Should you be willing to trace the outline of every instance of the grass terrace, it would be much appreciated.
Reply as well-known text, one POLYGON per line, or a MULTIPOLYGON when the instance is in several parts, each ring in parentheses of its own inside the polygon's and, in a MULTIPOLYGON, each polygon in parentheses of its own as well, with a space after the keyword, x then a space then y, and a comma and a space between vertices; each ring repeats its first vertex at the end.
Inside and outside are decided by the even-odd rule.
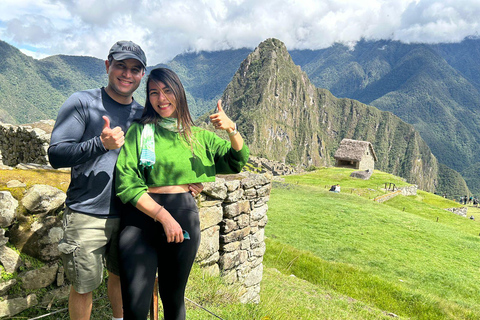
MULTIPOLYGON (((372 199, 387 192, 384 185, 393 183, 398 187, 409 185, 400 178, 376 170, 369 181, 349 177, 352 169, 322 168, 312 172, 285 177, 285 182, 274 182, 270 197, 266 235, 267 250, 264 259, 264 274, 261 286, 261 302, 257 304, 235 304, 235 290, 225 284, 221 278, 207 276, 195 265, 190 279, 186 296, 209 312, 187 300, 187 319, 289 319, 391 319, 396 316, 402 319, 480 319, 480 226, 479 222, 453 214, 443 209, 462 206, 458 203, 420 190, 416 196, 398 196, 384 203, 375 203, 372 199), (339 183, 341 187, 341 193, 328 192, 329 186, 339 183)), ((92 319, 106 319, 111 316, 103 286, 97 293, 92 319)), ((47 310, 36 308, 20 314, 16 319, 24 319, 67 307, 65 303, 60 303, 47 310)), ((66 311, 42 319, 69 319, 66 311)), ((64 182, 52 173, 51 185, 62 186, 64 182)), ((468 215, 478 216, 479 209, 468 205, 468 215)), ((19 170, 13 178, 23 181, 19 170)))

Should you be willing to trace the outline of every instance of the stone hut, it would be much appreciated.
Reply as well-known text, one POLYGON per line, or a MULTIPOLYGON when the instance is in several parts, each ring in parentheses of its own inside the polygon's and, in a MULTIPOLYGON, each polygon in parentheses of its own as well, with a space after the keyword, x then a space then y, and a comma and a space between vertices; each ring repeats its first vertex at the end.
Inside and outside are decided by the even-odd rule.
POLYGON ((374 171, 374 164, 377 159, 374 149, 371 143, 366 141, 362 141, 349 139, 343 139, 334 155, 336 167, 344 167, 351 168, 359 170, 367 170, 374 171))

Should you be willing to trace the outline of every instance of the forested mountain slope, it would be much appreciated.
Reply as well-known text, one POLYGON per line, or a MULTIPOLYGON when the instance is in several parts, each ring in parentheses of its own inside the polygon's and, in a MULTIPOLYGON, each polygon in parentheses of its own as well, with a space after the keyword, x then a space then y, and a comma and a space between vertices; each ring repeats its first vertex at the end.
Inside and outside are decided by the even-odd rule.
POLYGON ((338 44, 326 49, 313 51, 291 51, 293 60, 302 67, 316 86, 328 89, 336 96, 352 98, 386 111, 390 111, 415 127, 429 146, 440 162, 462 173, 467 178, 472 191, 479 192, 478 186, 474 183, 479 177, 477 172, 473 178, 471 174, 478 167, 480 135, 480 116, 478 112, 480 105, 480 83, 478 54, 480 50, 480 39, 466 39, 462 43, 433 45, 421 44, 407 44, 391 41, 361 41, 353 48, 338 44))
MULTIPOLYGON (((475 111, 480 104, 478 90, 480 79, 475 53, 479 51, 479 40, 467 40, 460 44, 442 45, 408 45, 390 41, 362 42, 351 48, 338 44, 326 49, 313 51, 305 50, 289 52, 295 64, 299 65, 316 87, 328 89, 335 96, 352 98, 391 112, 413 125, 427 143, 439 161, 462 172, 474 191, 480 190, 480 185, 476 183, 480 175, 476 169, 479 165, 477 161, 478 157, 479 121, 475 111)), ((29 123, 42 119, 54 119, 60 106, 70 94, 78 90, 100 87, 107 83, 104 60, 88 57, 55 55, 41 60, 32 59, 4 42, 0 42, 0 121, 11 123, 29 123)), ((222 94, 243 60, 252 52, 248 49, 190 53, 180 55, 163 66, 168 66, 177 72, 184 83, 194 119, 214 107, 216 101, 222 94)), ((304 157, 300 151, 291 149, 285 159, 291 162, 304 157)), ((135 95, 135 100, 144 103, 144 80, 135 95)), ((369 137, 369 133, 361 131, 363 127, 358 123, 357 136, 369 137)), ((457 176, 444 165, 445 174, 450 177, 457 176)), ((390 161, 388 165, 392 170, 397 170, 398 165, 390 161)), ((325 147, 316 142, 320 147, 320 152, 324 152, 325 147)), ((355 108, 343 108, 353 113, 355 108)), ((337 137, 345 135, 341 131, 337 137)))
MULTIPOLYGON (((222 98, 226 105, 226 111, 238 124, 253 154, 288 163, 318 166, 332 165, 333 155, 342 139, 347 138, 370 141, 374 146, 378 159, 376 166, 381 170, 401 176, 425 190, 443 190, 443 186, 439 185, 439 165, 426 143, 411 125, 407 124, 395 115, 347 98, 338 99, 325 89, 317 88, 311 83, 306 73, 292 61, 291 57, 283 43, 275 39, 268 39, 260 44, 257 49, 244 60, 228 86, 222 98)), ((455 184, 464 186, 460 190, 467 191, 463 179, 448 169, 444 168, 454 180, 459 180, 455 184)))

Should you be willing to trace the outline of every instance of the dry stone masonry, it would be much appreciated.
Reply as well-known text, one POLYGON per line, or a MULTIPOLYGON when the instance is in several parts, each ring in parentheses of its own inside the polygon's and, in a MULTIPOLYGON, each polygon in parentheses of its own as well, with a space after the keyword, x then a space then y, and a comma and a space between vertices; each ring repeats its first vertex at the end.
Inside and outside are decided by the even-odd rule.
POLYGON ((444 209, 458 215, 466 218, 467 216, 467 212, 468 208, 466 207, 459 207, 455 208, 450 208, 444 209))
POLYGON ((373 199, 373 200, 377 202, 382 203, 395 197, 398 195, 407 196, 412 196, 417 195, 418 186, 416 185, 413 185, 409 186, 397 188, 392 192, 379 196, 373 199))
POLYGON ((260 170, 260 173, 268 173, 274 176, 280 176, 293 174, 300 173, 304 171, 302 168, 294 168, 294 167, 281 162, 253 156, 250 156, 248 163, 260 170))
MULTIPOLYGON (((63 235, 61 216, 66 196, 63 191, 47 185, 34 185, 26 190, 22 199, 18 201, 7 191, 0 192, 0 261, 3 271, 12 275, 9 280, 0 280, 0 317, 12 316, 32 307, 46 307, 54 301, 67 299, 69 291, 69 284, 65 278, 57 246, 63 235), (24 254, 41 262, 42 266, 32 266, 33 259, 25 258, 24 254)), ((203 193, 197 197, 200 217, 202 239, 197 257, 197 263, 208 273, 221 276, 238 292, 239 301, 245 303, 259 303, 260 284, 263 272, 263 256, 265 252, 265 236, 264 229, 267 223, 267 214, 271 183, 270 178, 263 174, 243 173, 238 175, 219 176, 216 182, 206 183, 203 193)), ((13 181, 11 185, 21 188, 25 188, 24 184, 13 181)))
POLYGON ((217 178, 217 182, 205 184, 205 188, 200 200, 200 211, 202 235, 202 240, 197 258, 199 264, 214 274, 220 274, 228 283, 240 285, 240 302, 259 302, 260 284, 263 272, 263 256, 265 252, 265 236, 264 229, 267 223, 268 202, 271 188, 271 181, 265 175, 246 173, 238 175, 233 175, 217 178))
POLYGON ((8 124, 0 123, 0 146, 2 164, 13 167, 21 163, 34 163, 42 165, 48 164, 47 149, 49 144, 51 131, 54 124, 54 120, 45 120, 29 125, 21 125, 17 126, 8 124))
MULTIPOLYGON (((204 191, 197 197, 199 208, 201 233, 202 239, 196 261, 206 272, 223 277, 225 281, 238 291, 239 301, 245 303, 258 303, 260 299, 260 285, 263 273, 263 258, 266 248, 264 240, 269 198, 272 180, 284 175, 299 173, 302 169, 292 167, 278 162, 260 158, 251 157, 248 164, 260 173, 243 173, 238 175, 218 176, 216 182, 206 183, 204 191)), ((60 190, 47 185, 35 185, 26 190, 22 199, 17 200, 8 191, 0 191, 0 272, 8 274, 0 282, 0 317, 10 317, 32 307, 46 307, 55 301, 67 299, 69 291, 69 284, 65 278, 63 268, 59 259, 58 243, 63 235, 61 216, 66 195, 60 190), (27 257, 34 258, 41 262, 42 266, 33 266, 31 261, 36 261, 27 257)), ((48 165, 47 150, 54 121, 49 120, 27 125, 16 126, 0 123, 0 169, 10 169, 13 165, 20 169, 52 169, 48 165)), ((398 189, 373 200, 382 202, 398 195, 416 195, 417 185, 398 189)), ((8 188, 27 188, 24 182, 13 180, 7 183, 8 188)), ((355 172, 358 178, 369 179, 371 171, 355 172)), ((466 208, 448 209, 459 215, 466 216, 466 208)))

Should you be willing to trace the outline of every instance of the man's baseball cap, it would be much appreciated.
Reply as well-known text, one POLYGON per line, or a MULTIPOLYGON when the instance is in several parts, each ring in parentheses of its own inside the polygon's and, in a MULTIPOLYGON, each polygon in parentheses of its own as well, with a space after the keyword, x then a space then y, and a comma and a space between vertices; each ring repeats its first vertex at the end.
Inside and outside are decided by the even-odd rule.
POLYGON ((141 62, 144 68, 146 68, 146 63, 147 63, 145 54, 143 50, 142 50, 140 46, 131 41, 117 41, 111 48, 109 52, 109 56, 113 56, 114 59, 118 61, 132 58, 137 60, 141 62))

